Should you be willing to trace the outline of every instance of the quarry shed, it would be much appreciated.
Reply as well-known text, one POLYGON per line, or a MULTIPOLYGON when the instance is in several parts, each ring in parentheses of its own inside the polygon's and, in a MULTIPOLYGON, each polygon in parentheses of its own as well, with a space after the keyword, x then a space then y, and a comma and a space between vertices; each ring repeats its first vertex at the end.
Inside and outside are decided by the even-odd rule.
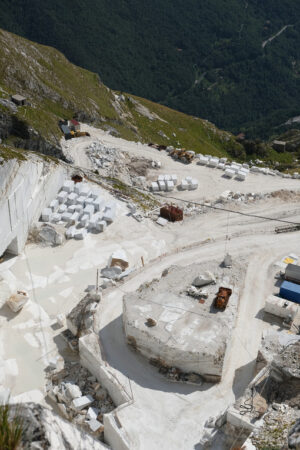
POLYGON ((290 281, 297 284, 300 284, 300 266, 293 264, 288 264, 285 271, 285 280, 290 281))
POLYGON ((19 106, 24 106, 26 103, 27 99, 24 97, 18 94, 14 94, 16 95, 12 95, 11 98, 12 102, 19 106))
POLYGON ((80 123, 75 119, 71 119, 68 124, 70 129, 74 131, 80 131, 80 123))
POLYGON ((296 303, 300 304, 300 285, 298 284, 293 283, 289 281, 284 281, 281 286, 280 289, 280 295, 281 297, 296 303))

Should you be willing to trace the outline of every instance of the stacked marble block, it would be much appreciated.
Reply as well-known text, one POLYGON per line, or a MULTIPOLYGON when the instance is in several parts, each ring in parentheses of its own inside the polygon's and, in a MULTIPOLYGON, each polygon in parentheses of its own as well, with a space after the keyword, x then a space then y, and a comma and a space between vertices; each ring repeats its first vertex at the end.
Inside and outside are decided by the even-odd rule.
POLYGON ((154 192, 163 191, 170 192, 174 190, 175 186, 177 183, 177 175, 159 175, 157 181, 151 183, 151 190, 154 192))
POLYGON ((198 154, 197 156, 199 165, 205 165, 209 167, 214 167, 225 171, 225 176, 229 178, 233 178, 234 176, 239 180, 244 181, 249 172, 249 164, 242 164, 233 162, 231 165, 227 163, 227 158, 222 158, 214 157, 210 155, 204 155, 198 154))
POLYGON ((196 190, 198 187, 198 180, 191 178, 193 177, 188 176, 183 179, 180 186, 181 190, 196 190))
POLYGON ((75 183, 71 180, 67 180, 55 199, 50 203, 49 208, 45 208, 42 213, 42 220, 45 222, 51 222, 53 223, 64 222, 70 225, 66 232, 66 238, 84 239, 88 231, 92 231, 101 232, 105 230, 106 226, 114 221, 116 213, 116 204, 113 202, 105 203, 96 191, 91 190, 90 186, 86 183, 75 183))
POLYGON ((229 178, 233 178, 235 176, 237 180, 244 181, 249 173, 249 168, 248 164, 232 163, 231 165, 226 166, 225 171, 225 176, 229 178))
POLYGON ((210 156, 212 155, 207 155, 197 154, 196 157, 198 160, 198 164, 201 165, 205 165, 211 167, 217 168, 223 170, 225 170, 226 162, 227 164, 227 158, 225 157, 221 158, 210 156))

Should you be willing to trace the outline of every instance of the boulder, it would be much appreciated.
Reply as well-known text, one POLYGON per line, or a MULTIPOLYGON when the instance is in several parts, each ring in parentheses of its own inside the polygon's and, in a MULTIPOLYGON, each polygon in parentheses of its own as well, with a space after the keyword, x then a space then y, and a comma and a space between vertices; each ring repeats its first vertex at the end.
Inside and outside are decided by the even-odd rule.
POLYGON ((196 287, 200 287, 211 284, 215 284, 216 281, 214 276, 211 272, 207 271, 202 275, 198 276, 193 280, 192 285, 196 287))
POLYGON ((112 267, 107 267, 101 270, 101 275, 106 278, 111 279, 117 279, 122 272, 122 270, 119 266, 116 266, 112 267))
POLYGON ((121 269, 121 271, 123 271, 127 269, 129 265, 128 259, 124 250, 120 249, 120 250, 115 251, 111 256, 109 260, 108 267, 120 267, 121 269))
POLYGON ((44 225, 39 229, 38 234, 38 240, 47 246, 57 246, 62 244, 63 242, 63 236, 59 233, 56 230, 53 226, 46 224, 48 225, 44 225))
POLYGON ((28 293, 24 291, 17 291, 16 293, 10 296, 6 303, 9 308, 14 312, 16 312, 20 311, 27 302, 29 299, 28 293))
POLYGON ((77 398, 82 397, 82 393, 79 387, 75 384, 68 382, 66 384, 65 382, 65 387, 67 396, 72 400, 77 398))

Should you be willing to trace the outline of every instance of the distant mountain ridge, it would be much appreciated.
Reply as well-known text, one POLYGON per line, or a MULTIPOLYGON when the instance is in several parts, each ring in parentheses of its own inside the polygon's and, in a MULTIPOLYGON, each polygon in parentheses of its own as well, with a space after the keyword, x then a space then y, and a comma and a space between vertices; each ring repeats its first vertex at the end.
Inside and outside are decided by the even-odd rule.
POLYGON ((300 113, 300 0, 211 0, 207 1, 189 0, 153 0, 149 2, 142 0, 82 0, 41 2, 37 0, 0 0, 0 26, 38 42, 53 46, 64 52, 72 62, 98 73, 102 81, 110 87, 139 95, 187 113, 205 118, 215 123, 220 127, 236 133, 243 132, 252 137, 265 137, 285 131, 289 126, 283 124, 300 113))

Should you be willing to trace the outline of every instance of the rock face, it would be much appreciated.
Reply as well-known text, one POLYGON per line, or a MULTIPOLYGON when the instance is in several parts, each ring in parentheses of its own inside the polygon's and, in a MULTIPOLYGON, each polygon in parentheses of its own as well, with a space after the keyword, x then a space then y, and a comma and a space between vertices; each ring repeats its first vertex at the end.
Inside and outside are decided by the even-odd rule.
POLYGON ((38 449, 65 450, 81 450, 85 449, 102 450, 109 448, 94 438, 90 435, 79 430, 77 427, 61 418, 50 410, 34 403, 28 403, 20 405, 11 406, 11 416, 15 415, 19 416, 23 419, 22 450, 38 449))
POLYGON ((288 442, 289 448, 293 449, 300 450, 300 419, 298 419, 292 429, 290 430, 288 438, 288 442))
POLYGON ((0 215, 1 219, 0 234, 0 255, 7 251, 13 254, 17 254, 21 252, 26 242, 29 230, 33 222, 37 220, 44 206, 50 202, 62 185, 67 174, 67 169, 60 165, 45 160, 37 156, 31 155, 24 157, 22 161, 14 159, 9 159, 0 165, 0 215))
POLYGON ((0 139, 5 139, 10 136, 13 136, 14 144, 15 148, 20 148, 28 150, 37 151, 40 153, 62 159, 64 161, 68 162, 58 142, 55 144, 48 141, 36 132, 25 123, 14 115, 9 114, 9 112, 4 112, 0 111, 0 139))
POLYGON ((93 315, 98 303, 101 298, 101 294, 94 291, 91 291, 75 306, 67 316, 67 326, 73 335, 77 337, 84 335, 89 329, 93 327, 93 315))

